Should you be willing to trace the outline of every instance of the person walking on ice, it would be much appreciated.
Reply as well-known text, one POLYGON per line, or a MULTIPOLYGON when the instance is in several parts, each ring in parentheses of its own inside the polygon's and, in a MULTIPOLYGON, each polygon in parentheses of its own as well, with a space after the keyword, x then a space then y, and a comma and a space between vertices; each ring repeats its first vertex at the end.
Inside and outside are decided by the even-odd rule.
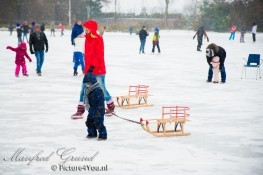
POLYGON ((104 94, 96 78, 92 73, 87 73, 89 74, 86 74, 83 80, 83 84, 85 85, 85 99, 88 110, 88 114, 86 122, 87 130, 88 133, 87 138, 97 138, 97 133, 99 133, 98 140, 106 140, 107 138, 107 131, 105 126, 104 125, 105 106, 104 103, 104 94))
POLYGON ((84 60, 83 58, 85 42, 84 34, 80 34, 79 36, 74 39, 74 57, 73 55, 74 61, 74 65, 73 70, 74 68, 73 76, 77 76, 78 74, 77 70, 79 65, 81 65, 82 71, 83 74, 84 72, 84 60))
POLYGON ((27 70, 26 64, 25 57, 31 62, 32 62, 32 60, 27 53, 27 49, 26 44, 27 43, 23 42, 16 48, 14 48, 10 46, 6 46, 8 47, 5 49, 9 49, 15 52, 16 52, 16 56, 15 63, 16 64, 15 75, 17 77, 19 77, 20 67, 22 67, 22 70, 23 76, 28 76, 27 71, 27 70))
POLYGON ((230 40, 234 40, 235 38, 236 27, 233 23, 230 30, 231 33, 229 39, 230 40))
MULTIPOLYGON (((96 79, 104 93, 104 100, 106 101, 107 109, 106 115, 109 115, 114 112, 115 106, 113 100, 111 96, 106 88, 105 81, 106 70, 104 56, 104 47, 103 38, 97 33, 98 25, 96 21, 92 20, 89 20, 84 23, 84 29, 86 34, 85 37, 86 37, 85 44, 85 66, 84 73, 86 74, 91 73, 95 75, 96 79)), ((84 102, 84 94, 85 84, 82 83, 81 91, 80 95, 79 102, 77 109, 77 112, 71 116, 72 119, 76 119, 83 118, 82 116, 85 111, 84 102)))
POLYGON ((157 26, 154 30, 155 32, 153 36, 153 44, 152 53, 156 52, 155 51, 155 46, 157 46, 158 52, 158 53, 162 52, 160 51, 159 40, 160 36, 159 33, 159 29, 157 26))
POLYGON ((257 27, 256 23, 253 23, 252 32, 253 43, 254 42, 256 42, 256 39, 257 27))
POLYGON ((44 49, 47 54, 48 50, 48 41, 44 32, 41 32, 39 23, 35 25, 35 30, 30 36, 29 44, 30 46, 30 50, 31 54, 35 54, 37 62, 37 67, 36 71, 39 77, 40 76, 42 75, 42 68, 44 60, 44 49))
POLYGON ((207 38, 207 42, 209 42, 209 39, 207 34, 203 26, 199 27, 199 28, 193 37, 194 40, 197 34, 197 39, 198 43, 197 47, 197 51, 202 51, 201 48, 203 40, 203 36, 204 34, 207 38))
POLYGON ((146 38, 149 34, 146 30, 146 26, 143 26, 141 32, 140 30, 139 35, 141 46, 140 44, 139 54, 143 53, 144 54, 145 54, 144 50, 146 42, 146 38))

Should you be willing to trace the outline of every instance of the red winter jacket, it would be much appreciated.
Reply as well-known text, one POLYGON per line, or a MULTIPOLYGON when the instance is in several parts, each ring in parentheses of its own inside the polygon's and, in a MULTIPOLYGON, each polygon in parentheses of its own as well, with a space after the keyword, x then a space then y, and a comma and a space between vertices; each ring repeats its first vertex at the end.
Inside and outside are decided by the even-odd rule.
POLYGON ((99 35, 97 33, 98 26, 96 22, 92 20, 89 20, 84 23, 84 27, 90 30, 90 34, 86 34, 85 49, 85 66, 84 73, 86 74, 91 66, 94 66, 93 74, 96 75, 102 75, 106 74, 106 71, 104 57, 104 45, 102 37, 99 35))
POLYGON ((27 59, 31 62, 32 62, 31 58, 29 56, 26 51, 27 49, 26 44, 27 43, 23 42, 16 48, 14 48, 10 46, 9 46, 5 49, 9 49, 15 52, 16 52, 16 58, 15 63, 18 64, 25 64, 25 58, 23 57, 27 57, 27 59))

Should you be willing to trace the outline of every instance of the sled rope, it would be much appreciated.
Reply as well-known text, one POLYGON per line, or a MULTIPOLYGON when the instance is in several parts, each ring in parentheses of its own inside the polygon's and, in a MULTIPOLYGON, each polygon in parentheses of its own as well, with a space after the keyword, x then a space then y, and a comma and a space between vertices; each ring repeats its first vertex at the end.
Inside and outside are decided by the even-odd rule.
MULTIPOLYGON (((126 118, 121 117, 118 115, 114 113, 110 113, 113 115, 119 118, 133 123, 140 124, 141 126, 141 123, 137 121, 128 119, 126 118)), ((108 112, 107 108, 106 111, 108 112)))

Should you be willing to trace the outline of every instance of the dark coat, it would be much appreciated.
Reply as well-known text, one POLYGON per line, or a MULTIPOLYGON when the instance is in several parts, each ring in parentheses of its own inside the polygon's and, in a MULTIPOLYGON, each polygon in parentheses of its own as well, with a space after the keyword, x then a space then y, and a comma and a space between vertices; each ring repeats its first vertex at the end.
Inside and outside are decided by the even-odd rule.
MULTIPOLYGON (((225 49, 219 46, 217 47, 219 47, 219 51, 217 52, 214 51, 215 55, 213 56, 218 56, 220 59, 220 68, 221 70, 222 66, 224 66, 225 59, 226 57, 226 53, 225 49)), ((207 63, 211 66, 212 66, 210 62, 211 62, 213 57, 210 57, 206 56, 207 60, 207 63)))
POLYGON ((77 24, 78 23, 75 23, 72 29, 71 38, 72 46, 74 43, 74 39, 79 35, 83 33, 84 31, 82 26, 77 24))
POLYGON ((45 30, 45 24, 42 24, 40 27, 41 31, 44 32, 45 30))
POLYGON ((140 40, 145 40, 146 38, 149 34, 147 31, 142 29, 139 33, 139 36, 140 40))
POLYGON ((29 33, 30 28, 29 27, 28 25, 23 25, 22 27, 23 33, 29 33))
POLYGON ((17 37, 20 37, 18 38, 22 37, 22 32, 23 32, 21 28, 19 28, 21 27, 17 28, 17 37))
POLYGON ((48 41, 44 32, 39 32, 39 36, 36 32, 32 32, 34 33, 30 34, 29 44, 30 46, 30 52, 31 50, 32 52, 34 47, 34 51, 42 51, 44 50, 44 44, 46 47, 46 52, 48 49, 48 41))

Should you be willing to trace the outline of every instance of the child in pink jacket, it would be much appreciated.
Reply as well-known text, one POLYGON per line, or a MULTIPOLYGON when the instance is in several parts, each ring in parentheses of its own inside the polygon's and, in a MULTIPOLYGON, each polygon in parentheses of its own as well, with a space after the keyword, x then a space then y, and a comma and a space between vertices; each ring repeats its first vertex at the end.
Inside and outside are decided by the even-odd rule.
POLYGON ((27 58, 31 63, 32 61, 32 60, 27 53, 27 47, 25 42, 23 42, 16 48, 14 48, 9 46, 5 49, 9 49, 15 52, 16 52, 16 56, 15 65, 16 63, 15 76, 18 77, 19 77, 20 67, 21 65, 22 69, 23 76, 28 76, 27 71, 25 59, 24 57, 28 57, 27 58))
POLYGON ((214 56, 216 57, 213 57, 211 62, 210 62, 213 68, 212 71, 213 69, 213 79, 214 79, 213 83, 219 83, 219 70, 220 72, 219 68, 220 62, 220 58, 218 56, 214 56))

